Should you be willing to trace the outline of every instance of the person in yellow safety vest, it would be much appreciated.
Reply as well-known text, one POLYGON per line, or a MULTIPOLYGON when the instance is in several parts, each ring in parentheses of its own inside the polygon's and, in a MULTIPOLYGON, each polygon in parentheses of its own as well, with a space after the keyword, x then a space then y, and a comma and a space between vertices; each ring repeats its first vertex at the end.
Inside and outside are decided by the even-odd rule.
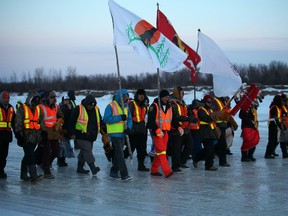
POLYGON ((46 130, 42 135, 44 140, 42 145, 44 145, 43 150, 43 159, 42 163, 44 171, 44 178, 51 179, 56 178, 51 172, 50 168, 52 165, 54 159, 59 155, 60 147, 61 129, 64 122, 64 116, 58 105, 56 98, 56 92, 48 90, 44 93, 43 97, 44 103, 40 105, 41 109, 43 113, 46 130))
POLYGON ((283 104, 282 99, 280 95, 275 95, 271 104, 270 103, 269 118, 269 119, 272 118, 276 119, 273 121, 269 121, 268 136, 268 143, 266 147, 266 151, 264 157, 264 158, 268 159, 272 159, 276 158, 274 157, 279 155, 275 153, 276 147, 277 147, 279 143, 278 136, 278 131, 282 130, 286 130, 286 126, 283 125, 282 120, 282 106, 283 104))
POLYGON ((198 152, 202 149, 203 149, 200 138, 199 134, 200 122, 199 118, 198 117, 198 111, 199 107, 203 106, 203 105, 200 100, 194 99, 192 102, 192 104, 188 105, 188 108, 189 112, 193 113, 194 117, 197 118, 197 122, 191 122, 189 123, 189 127, 193 141, 193 146, 191 152, 192 160, 198 152))
POLYGON ((18 142, 22 144, 22 147, 24 152, 24 156, 21 162, 21 168, 20 179, 25 180, 23 181, 30 180, 34 184, 39 181, 43 179, 43 175, 38 175, 36 164, 35 155, 35 151, 36 147, 40 142, 42 138, 41 135, 42 131, 46 130, 44 121, 43 114, 39 105, 40 101, 40 97, 35 91, 30 91, 26 99, 26 102, 19 106, 15 119, 15 137, 17 138, 18 142), (30 176, 26 175, 28 171, 30 176))
POLYGON ((218 141, 215 146, 215 152, 218 156, 219 160, 219 166, 225 167, 229 167, 230 165, 231 164, 227 163, 227 158, 226 154, 227 148, 226 134, 226 130, 228 127, 227 125, 228 117, 230 118, 231 115, 230 114, 226 105, 227 101, 226 97, 215 97, 212 103, 212 108, 214 112, 218 112, 226 118, 227 115, 227 119, 225 119, 219 118, 216 122, 217 127, 220 129, 221 133, 220 137, 219 137, 218 141))
POLYGON ((160 103, 159 107, 159 99, 155 97, 154 101, 149 108, 148 115, 148 120, 147 127, 151 132, 155 150, 155 154, 151 168, 151 175, 156 176, 163 176, 159 171, 159 167, 161 166, 164 175, 167 178, 175 174, 171 169, 167 159, 167 155, 166 155, 168 139, 168 133, 171 129, 172 113, 172 108, 169 102, 169 93, 166 89, 159 92, 160 103))
MULTIPOLYGON (((283 92, 281 95, 283 103, 282 108, 282 117, 283 129, 285 126, 287 131, 288 123, 288 101, 286 96, 283 92)), ((282 153, 282 155, 283 159, 288 158, 288 156, 287 147, 288 143, 287 141, 283 142, 285 141, 280 141, 280 146, 282 153)), ((286 136, 283 137, 287 137, 287 132, 284 133, 286 136)))
POLYGON ((214 145, 217 141, 217 137, 216 126, 215 120, 218 120, 218 116, 215 115, 212 109, 212 105, 213 97, 210 95, 205 95, 203 98, 204 106, 199 108, 198 111, 198 115, 200 122, 199 134, 200 136, 201 142, 203 143, 204 149, 203 149, 195 155, 195 158, 193 158, 193 165, 196 169, 198 166, 198 162, 201 160, 205 159, 205 170, 212 171, 216 171, 217 169, 218 168, 214 166, 214 145))
POLYGON ((70 127, 69 132, 70 130, 71 139, 77 140, 78 146, 80 150, 78 157, 77 169, 77 173, 84 174, 88 174, 90 170, 83 169, 86 162, 91 170, 92 175, 96 175, 100 171, 99 167, 95 165, 95 158, 93 154, 93 143, 97 138, 99 132, 100 134, 100 128, 103 124, 103 123, 99 108, 96 101, 95 97, 89 94, 82 100, 81 104, 77 105, 72 111, 70 119, 70 127))
POLYGON ((195 123, 199 120, 193 116, 195 115, 191 112, 188 112, 187 106, 183 98, 184 96, 184 91, 181 86, 176 86, 178 87, 173 88, 173 93, 169 100, 171 104, 172 108, 173 116, 171 124, 171 129, 169 133, 171 141, 169 146, 171 150, 172 162, 172 171, 180 173, 182 172, 181 168, 190 168, 186 164, 187 160, 188 160, 192 150, 193 142, 189 127, 189 123, 193 122, 195 123))
POLYGON ((133 177, 129 176, 127 167, 125 161, 123 149, 125 144, 125 139, 127 135, 131 134, 132 122, 132 116, 128 106, 129 93, 126 89, 122 89, 117 91, 115 98, 116 99, 109 103, 105 109, 104 117, 103 119, 106 124, 107 130, 108 135, 111 139, 113 149, 112 166, 110 170, 110 177, 114 179, 120 179, 124 181, 129 181, 133 177), (122 111, 122 104, 124 109, 122 111), (120 176, 118 175, 120 171, 120 176))
POLYGON ((9 143, 12 142, 13 137, 12 133, 12 129, 14 129, 14 125, 15 113, 13 106, 9 103, 10 101, 10 94, 5 91, 1 93, 0 98, 0 179, 3 178, 7 178, 7 175, 4 170, 6 166, 7 159, 9 148, 9 143))
MULTIPOLYGON (((146 93, 144 89, 138 89, 134 97, 134 100, 129 101, 128 105, 132 115, 133 124, 132 125, 131 133, 129 136, 130 143, 132 152, 133 153, 136 147, 137 152, 138 166, 138 171, 142 171, 147 172, 149 171, 149 168, 145 167, 144 162, 146 154, 146 150, 147 146, 146 142, 147 140, 147 130, 145 120, 147 109, 145 102, 146 93)), ((126 159, 129 155, 128 148, 126 148, 124 152, 126 159)))

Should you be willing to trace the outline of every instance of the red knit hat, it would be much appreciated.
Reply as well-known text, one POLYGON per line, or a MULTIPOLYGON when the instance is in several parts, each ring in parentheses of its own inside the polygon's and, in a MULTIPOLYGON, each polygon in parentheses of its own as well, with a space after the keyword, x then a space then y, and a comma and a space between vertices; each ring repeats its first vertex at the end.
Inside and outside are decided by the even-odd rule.
POLYGON ((10 96, 8 92, 5 91, 1 93, 1 98, 6 99, 10 99, 10 96))
POLYGON ((205 95, 203 99, 204 102, 211 101, 213 101, 214 100, 212 96, 210 95, 205 95))

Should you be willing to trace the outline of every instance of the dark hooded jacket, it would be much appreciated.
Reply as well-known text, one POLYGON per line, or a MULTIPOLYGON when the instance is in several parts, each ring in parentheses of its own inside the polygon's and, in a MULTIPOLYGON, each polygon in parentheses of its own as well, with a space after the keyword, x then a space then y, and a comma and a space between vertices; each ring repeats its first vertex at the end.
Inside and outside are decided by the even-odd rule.
MULTIPOLYGON (((24 126, 24 117, 25 115, 23 105, 22 103, 17 110, 17 113, 15 119, 15 133, 16 137, 20 136, 23 140, 25 144, 30 143, 31 143, 35 144, 40 142, 42 137, 41 136, 41 132, 46 130, 45 125, 43 118, 43 114, 41 108, 40 111, 39 121, 40 126, 40 130, 32 129, 25 129, 24 126)), ((36 110, 36 106, 31 106, 31 102, 33 98, 38 97, 39 102, 40 100, 40 99, 39 95, 35 92, 29 92, 25 103, 30 109, 33 114, 34 114, 36 110)))
MULTIPOLYGON (((91 103, 95 103, 96 105, 96 101, 95 98, 91 95, 87 95, 84 100, 82 100, 81 104, 85 107, 88 117, 87 133, 85 133, 75 128, 79 114, 79 105, 76 106, 72 111, 70 119, 69 130, 69 134, 70 136, 75 135, 77 139, 81 140, 85 140, 93 142, 97 139, 97 136, 100 131, 98 131, 98 124, 95 109, 89 110, 87 109, 87 105, 91 103)), ((100 116, 100 126, 104 126, 101 115, 100 116)))

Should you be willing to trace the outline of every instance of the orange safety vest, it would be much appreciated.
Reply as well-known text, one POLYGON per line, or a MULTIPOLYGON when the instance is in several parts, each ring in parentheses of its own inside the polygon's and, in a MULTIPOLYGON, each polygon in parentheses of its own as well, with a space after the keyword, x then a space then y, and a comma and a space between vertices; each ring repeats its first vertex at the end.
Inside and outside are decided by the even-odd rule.
POLYGON ((171 127, 172 115, 172 107, 170 107, 167 111, 165 115, 165 113, 162 109, 161 114, 161 120, 160 122, 159 109, 158 104, 154 102, 155 105, 157 110, 156 111, 156 119, 155 119, 157 126, 163 130, 165 130, 170 131, 171 127))
POLYGON ((8 109, 7 116, 6 113, 5 109, 1 108, 0 113, 0 130, 12 131, 11 128, 11 124, 14 112, 14 108, 12 106, 8 109))
POLYGON ((38 106, 37 105, 33 114, 30 108, 25 104, 23 104, 24 114, 24 128, 27 129, 34 129, 39 130, 40 128, 39 120, 40 116, 40 107, 38 106))
MULTIPOLYGON (((277 118, 281 124, 282 120, 281 118, 282 116, 282 110, 277 106, 274 105, 270 108, 269 113, 269 118, 272 118, 271 113, 272 108, 275 107, 276 107, 277 111, 277 118)), ((271 121, 270 120, 268 124, 270 124, 271 121)))
POLYGON ((189 129, 192 130, 198 130, 200 127, 200 121, 198 117, 198 110, 197 109, 193 109, 194 116, 198 119, 197 123, 189 123, 189 129))
POLYGON ((286 106, 284 104, 282 107, 283 113, 282 111, 282 116, 284 112, 285 114, 287 115, 282 117, 282 121, 285 126, 288 126, 288 115, 287 117, 288 113, 288 110, 286 106))
POLYGON ((145 120, 146 111, 147 113, 146 107, 142 107, 137 104, 133 99, 132 101, 129 102, 132 102, 134 105, 134 111, 133 116, 132 118, 134 122, 141 122, 145 120))
POLYGON ((42 105, 40 105, 44 115, 44 119, 45 125, 46 127, 51 128, 56 125, 57 119, 57 113, 59 108, 57 104, 55 104, 55 108, 53 108, 51 109, 50 107, 40 104, 42 105))
MULTIPOLYGON (((180 116, 186 116, 186 117, 188 116, 188 112, 186 104, 183 106, 182 106, 175 101, 172 102, 177 106, 177 109, 180 116)), ((189 124, 189 122, 185 122, 179 121, 179 125, 180 124, 182 128, 188 128, 189 124)))
MULTIPOLYGON (((209 125, 211 129, 215 129, 216 127, 216 123, 215 122, 207 123, 209 122, 200 121, 200 125, 209 125)), ((207 115, 209 115, 214 112, 213 111, 212 109, 207 110, 203 107, 200 107, 199 110, 202 109, 206 112, 207 115)))

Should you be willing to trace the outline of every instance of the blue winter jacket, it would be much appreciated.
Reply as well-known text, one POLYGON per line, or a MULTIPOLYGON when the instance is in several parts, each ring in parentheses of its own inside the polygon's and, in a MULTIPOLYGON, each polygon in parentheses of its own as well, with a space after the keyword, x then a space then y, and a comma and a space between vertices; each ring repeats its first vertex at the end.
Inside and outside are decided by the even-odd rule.
MULTIPOLYGON (((114 116, 113 115, 112 109, 110 105, 111 104, 108 104, 105 110, 104 116, 103 119, 106 124, 111 124, 122 121, 122 119, 120 115, 114 116)), ((132 116, 128 106, 127 128, 131 129, 132 127, 132 116)), ((114 134, 108 134, 109 137, 118 137, 123 138, 125 137, 125 133, 116 133, 114 134)), ((121 106, 120 90, 118 90, 116 94, 115 101, 121 106)), ((126 89, 122 89, 122 95, 123 95, 127 94, 129 98, 129 94, 127 90, 126 89)), ((123 107, 127 107, 128 103, 127 103, 123 105, 125 106, 123 107)))

